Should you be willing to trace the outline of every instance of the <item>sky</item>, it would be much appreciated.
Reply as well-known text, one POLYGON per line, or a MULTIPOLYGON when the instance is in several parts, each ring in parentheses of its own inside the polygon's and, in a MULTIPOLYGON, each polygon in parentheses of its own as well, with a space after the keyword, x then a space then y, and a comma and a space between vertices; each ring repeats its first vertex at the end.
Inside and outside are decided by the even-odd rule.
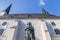
POLYGON ((42 10, 42 8, 43 8, 51 14, 60 16, 60 0, 0 0, 0 11, 1 11, 5 10, 12 2, 12 8, 11 6, 10 14, 40 14, 42 10))

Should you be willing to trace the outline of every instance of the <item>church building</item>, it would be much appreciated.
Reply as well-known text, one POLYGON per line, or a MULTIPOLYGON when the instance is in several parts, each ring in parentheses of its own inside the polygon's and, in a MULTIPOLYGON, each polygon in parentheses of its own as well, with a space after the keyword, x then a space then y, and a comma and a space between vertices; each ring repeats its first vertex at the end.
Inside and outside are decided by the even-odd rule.
POLYGON ((42 13, 38 14, 9 14, 10 9, 12 5, 12 3, 9 7, 1 12, 0 13, 0 40, 60 40, 60 16, 53 15, 48 13, 45 9, 42 9, 42 13))

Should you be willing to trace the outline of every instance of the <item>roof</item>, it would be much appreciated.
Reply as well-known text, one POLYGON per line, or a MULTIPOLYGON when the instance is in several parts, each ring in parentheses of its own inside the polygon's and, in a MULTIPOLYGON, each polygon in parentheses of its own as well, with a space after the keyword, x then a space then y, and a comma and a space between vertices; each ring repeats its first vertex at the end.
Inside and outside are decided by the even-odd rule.
POLYGON ((0 16, 0 19, 20 19, 31 18, 37 18, 44 19, 48 18, 49 19, 54 19, 54 18, 58 19, 56 18, 60 19, 60 16, 57 16, 49 14, 9 14, 11 15, 4 16, 0 16))
POLYGON ((56 16, 48 13, 48 12, 43 9, 42 12, 43 13, 37 14, 11 14, 3 16, 0 16, 0 19, 24 19, 29 18, 33 18, 46 19, 60 19, 60 16, 56 16))

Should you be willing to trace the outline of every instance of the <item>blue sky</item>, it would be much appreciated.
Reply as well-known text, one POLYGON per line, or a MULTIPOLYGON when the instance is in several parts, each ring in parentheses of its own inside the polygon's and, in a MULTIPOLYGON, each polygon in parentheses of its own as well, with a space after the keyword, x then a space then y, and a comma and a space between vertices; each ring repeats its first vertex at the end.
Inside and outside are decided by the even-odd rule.
POLYGON ((10 14, 14 14, 12 13, 17 14, 40 14, 42 9, 42 7, 46 9, 45 10, 49 12, 51 14, 57 15, 60 16, 60 0, 42 0, 44 3, 45 4, 40 4, 40 2, 41 0, 0 0, 0 11, 3 11, 5 9, 12 3, 12 8, 11 6, 10 14))

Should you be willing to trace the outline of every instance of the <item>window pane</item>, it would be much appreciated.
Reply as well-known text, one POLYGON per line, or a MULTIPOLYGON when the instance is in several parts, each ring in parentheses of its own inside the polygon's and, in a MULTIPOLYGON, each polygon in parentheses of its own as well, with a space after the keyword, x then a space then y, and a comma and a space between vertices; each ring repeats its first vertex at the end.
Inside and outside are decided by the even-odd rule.
POLYGON ((60 34, 60 33, 59 29, 55 29, 56 34, 60 34))
POLYGON ((4 29, 0 29, 0 35, 2 35, 4 31, 4 29))

